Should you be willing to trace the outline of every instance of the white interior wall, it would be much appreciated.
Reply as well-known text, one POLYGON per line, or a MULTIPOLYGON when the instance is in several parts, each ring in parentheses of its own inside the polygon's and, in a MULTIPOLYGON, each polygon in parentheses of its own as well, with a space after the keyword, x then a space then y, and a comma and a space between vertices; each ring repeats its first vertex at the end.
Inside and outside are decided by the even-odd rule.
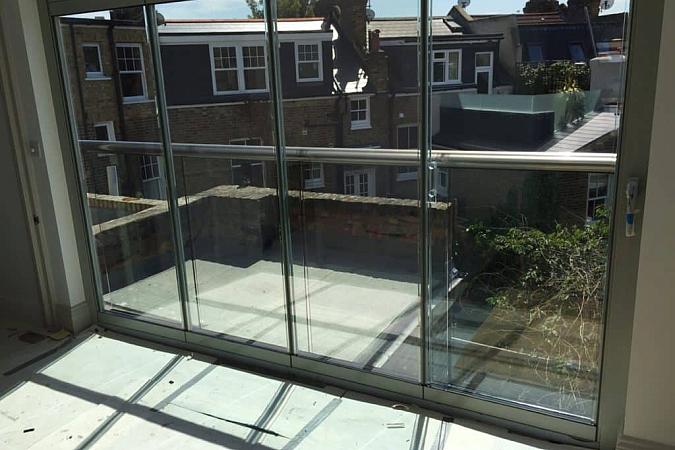
POLYGON ((675 41, 675 1, 665 1, 664 20, 650 157, 636 295, 636 302, 624 431, 625 435, 662 444, 675 446, 675 327, 675 176, 675 140, 672 135, 675 122, 675 56, 673 52, 675 41))
POLYGON ((44 317, 38 280, 34 263, 31 237, 28 230, 29 226, 23 203, 23 199, 16 166, 9 118, 4 100, 6 95, 0 82, 0 193, 0 256, 0 317, 3 323, 19 323, 36 328, 44 327, 44 317))
POLYGON ((90 323, 89 304, 86 300, 70 199, 68 192, 62 150, 60 144, 43 38, 38 9, 38 0, 3 0, 0 4, 0 20, 6 41, 8 68, 13 90, 7 93, 13 97, 16 108, 17 122, 20 126, 22 151, 26 156, 27 178, 23 187, 31 192, 34 210, 30 212, 41 217, 37 232, 45 268, 44 284, 53 314, 52 325, 66 327, 77 331, 90 323), (29 143, 37 144, 39 151, 38 157, 28 155, 29 143))

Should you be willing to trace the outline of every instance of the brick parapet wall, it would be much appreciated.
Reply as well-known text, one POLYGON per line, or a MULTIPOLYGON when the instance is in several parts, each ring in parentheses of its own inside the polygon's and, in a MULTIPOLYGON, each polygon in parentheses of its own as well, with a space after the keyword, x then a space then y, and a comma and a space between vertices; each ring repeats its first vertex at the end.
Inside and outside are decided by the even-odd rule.
MULTIPOLYGON (((313 236, 321 235, 322 248, 350 249, 376 256, 385 253, 406 258, 400 263, 415 266, 417 262, 417 238, 419 234, 418 202, 413 200, 350 196, 336 194, 290 191, 291 226, 294 231, 313 236)), ((229 186, 225 185, 212 188, 199 194, 180 198, 181 213, 187 258, 204 259, 224 264, 245 265, 270 257, 270 249, 276 245, 279 237, 276 189, 266 188, 229 186)), ((129 215, 97 225, 93 230, 102 270, 118 274, 110 278, 118 281, 110 285, 113 290, 148 276, 168 269, 174 265, 167 202, 149 202, 145 200, 106 196, 96 206, 154 205, 129 215)), ((434 206, 432 214, 434 239, 447 240, 449 204, 440 203, 434 206)))

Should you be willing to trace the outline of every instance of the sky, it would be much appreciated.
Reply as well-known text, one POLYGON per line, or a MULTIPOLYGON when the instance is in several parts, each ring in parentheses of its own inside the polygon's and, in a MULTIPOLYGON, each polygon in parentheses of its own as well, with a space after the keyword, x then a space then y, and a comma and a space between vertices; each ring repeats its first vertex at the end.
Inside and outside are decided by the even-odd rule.
MULTIPOLYGON (((246 18, 250 12, 244 0, 193 0, 179 3, 157 5, 157 10, 168 18, 246 18)), ((411 0, 370 0, 371 6, 377 17, 415 16, 417 12, 417 1, 411 0)), ((513 13, 520 12, 527 0, 473 0, 467 10, 471 14, 504 13, 513 13)), ((433 15, 445 15, 456 2, 455 0, 432 0, 433 10, 433 15)), ((615 0, 614 6, 603 14, 622 12, 627 9, 628 0, 615 0)), ((91 13, 80 15, 84 17, 108 16, 107 12, 103 13, 91 13)))

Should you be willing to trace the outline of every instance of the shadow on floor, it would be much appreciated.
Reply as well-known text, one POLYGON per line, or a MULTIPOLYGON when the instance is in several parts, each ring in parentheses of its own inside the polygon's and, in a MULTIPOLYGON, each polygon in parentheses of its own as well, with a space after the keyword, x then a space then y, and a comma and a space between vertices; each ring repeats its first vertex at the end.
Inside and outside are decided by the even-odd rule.
MULTIPOLYGON (((543 446, 479 431, 468 424, 445 421, 433 414, 396 408, 384 401, 370 402, 352 393, 326 388, 311 387, 220 365, 212 358, 184 353, 136 339, 94 329, 73 339, 55 345, 36 357, 21 346, 9 343, 18 352, 25 352, 27 360, 21 364, 21 355, 0 359, 0 439, 0 449, 83 448, 110 449, 199 449, 218 448, 241 449, 429 449, 502 449, 565 448, 560 446, 543 446)), ((8 333, 2 333, 0 345, 8 349, 8 333)))

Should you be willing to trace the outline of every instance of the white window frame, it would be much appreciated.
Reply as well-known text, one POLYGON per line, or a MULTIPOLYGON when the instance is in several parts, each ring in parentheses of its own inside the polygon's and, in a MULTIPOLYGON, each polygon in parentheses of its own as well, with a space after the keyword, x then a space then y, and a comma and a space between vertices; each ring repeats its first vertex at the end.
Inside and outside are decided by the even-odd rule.
MULTIPOLYGON (((345 170, 343 175, 344 189, 345 195, 355 195, 353 196, 371 197, 375 196, 376 178, 375 170, 371 168, 367 169, 361 169, 345 170), (357 193, 347 193, 347 176, 353 176, 355 183, 359 182, 359 175, 366 174, 368 177, 368 182, 366 195, 361 195, 357 193)), ((355 192, 356 190, 356 184, 355 185, 355 192)))
MULTIPOLYGON (((239 138, 231 139, 229 142, 230 145, 253 146, 258 146, 262 145, 262 139, 258 137, 250 137, 246 138, 239 138), (256 140, 260 143, 254 144, 250 144, 250 141, 254 141, 252 140, 256 140)), ((249 163, 252 166, 264 166, 264 161, 249 163)), ((241 164, 236 164, 231 162, 231 168, 241 168, 241 164)))
POLYGON ((106 176, 108 192, 108 195, 119 196, 119 179, 116 165, 107 165, 106 168, 106 176))
POLYGON ((325 187, 324 174, 324 167, 322 163, 310 163, 302 166, 303 188, 308 189, 312 189, 321 188, 325 187), (308 170, 311 175, 318 166, 319 172, 319 177, 308 178, 306 177, 308 170))
MULTIPOLYGON (((401 169, 409 169, 413 168, 411 165, 406 167, 398 167, 396 170, 396 181, 404 181, 417 180, 418 167, 414 167, 415 170, 414 172, 408 170, 401 172, 401 169)), ((402 124, 397 126, 397 130, 396 137, 397 141, 396 143, 397 149, 407 149, 410 147, 401 147, 399 140, 399 130, 403 128, 418 128, 418 125, 410 123, 411 124, 402 124)))
POLYGON ((99 127, 105 127, 108 135, 108 141, 116 141, 114 126, 114 123, 112 121, 108 121, 104 122, 94 123, 94 129, 98 128, 99 127))
POLYGON ((492 94, 493 88, 494 66, 494 52, 490 51, 491 52, 476 52, 474 58, 474 64, 475 72, 474 83, 478 86, 478 75, 481 73, 489 73, 488 82, 488 94, 492 94), (490 66, 481 66, 475 65, 479 55, 490 55, 490 66))
POLYGON ((240 66, 243 65, 243 60, 240 60, 239 51, 236 45, 230 45, 226 44, 220 45, 211 44, 209 47, 211 64, 212 82, 212 86, 214 95, 220 95, 240 92, 241 87, 243 82, 239 73, 240 66), (235 52, 235 60, 236 66, 233 68, 216 68, 215 59, 215 48, 234 48, 235 52), (235 72, 237 80, 237 90, 218 90, 217 85, 216 73, 220 71, 226 72, 228 71, 235 72))
POLYGON ((295 56, 296 80, 298 83, 311 82, 319 82, 323 81, 322 46, 322 41, 317 41, 315 42, 295 42, 295 56), (318 50, 318 71, 318 77, 312 78, 300 78, 300 63, 311 63, 316 61, 299 61, 299 46, 305 46, 316 45, 318 50))
POLYGON ((150 182, 161 178, 161 167, 159 157, 154 155, 141 155, 141 178, 142 182, 150 182), (146 170, 146 174, 148 171, 147 167, 151 173, 157 171, 156 176, 146 177, 143 172, 144 167, 146 170))
MULTIPOLYGON (((256 137, 250 137, 246 138, 239 138, 231 139, 229 142, 230 145, 255 146, 261 146, 263 142, 262 138, 256 137), (255 144, 250 144, 249 142, 254 140, 259 142, 255 144)), ((262 167, 263 183, 267 187, 267 183, 265 165, 264 161, 259 161, 257 162, 247 162, 252 167, 262 167)), ((231 172, 235 169, 242 169, 242 163, 234 163, 233 160, 230 160, 231 172)), ((243 160, 237 160, 240 161, 245 161, 243 160)))
POLYGON ((148 191, 152 191, 154 186, 156 188, 158 199, 166 199, 166 194, 163 181, 163 163, 159 156, 149 155, 141 155, 140 166, 140 173, 143 190, 143 195, 148 196, 148 191), (145 178, 143 174, 143 168, 149 167, 151 172, 154 172, 155 167, 158 175, 154 177, 145 178))
POLYGON ((98 43, 84 43, 81 45, 83 52, 83 60, 85 72, 85 79, 97 79, 105 77, 103 70, 103 66, 102 62, 100 46, 98 43), (98 61, 98 65, 100 69, 99 71, 91 72, 87 71, 85 54, 84 53, 84 49, 88 47, 95 48, 97 53, 98 61))
POLYGON ((213 96, 225 95, 229 95, 247 93, 263 93, 268 91, 269 87, 267 64, 267 51, 264 41, 248 41, 244 42, 227 42, 209 43, 213 96), (265 63, 263 67, 253 68, 249 68, 249 70, 264 70, 265 76, 265 88, 261 89, 245 89, 245 73, 243 51, 243 47, 262 47, 264 59, 265 63), (220 48, 222 47, 231 47, 235 48, 236 58, 236 69, 216 69, 215 64, 215 57, 214 48, 220 48), (228 70, 236 70, 237 76, 238 90, 219 91, 217 87, 216 78, 216 71, 225 71, 228 70))
MULTIPOLYGON (((593 217, 588 215, 588 211, 590 203, 593 202, 597 208, 597 201, 602 201, 606 206, 609 197, 611 178, 608 174, 600 174, 588 173, 586 210, 586 216, 587 222, 592 222, 596 219, 593 217), (591 196, 591 184, 594 177, 597 178, 602 177, 606 182, 606 191, 605 195, 599 195, 591 196)), ((594 213, 596 208, 595 207, 593 211, 594 213)))
MULTIPOLYGON (((370 96, 366 95, 360 95, 356 96, 349 96, 349 112, 350 116, 351 130, 369 129, 372 128, 371 123, 371 113, 370 96), (364 100, 366 101, 365 118, 364 120, 351 120, 352 106, 352 102, 364 100)), ((356 111, 362 111, 360 108, 356 111)))
POLYGON ((126 74, 140 73, 142 82, 143 95, 137 96, 124 96, 123 91, 122 94, 124 103, 130 103, 147 100, 148 96, 147 84, 145 70, 145 64, 143 50, 143 45, 139 43, 115 43, 115 53, 114 57, 116 58, 117 65, 120 78, 119 82, 121 88, 121 75, 126 74), (119 59, 117 53, 117 48, 139 48, 139 53, 141 65, 141 70, 123 70, 119 69, 119 59))
POLYGON ((462 49, 434 49, 432 52, 432 85, 445 85, 462 84, 462 66, 463 54, 462 49), (458 53, 458 79, 449 79, 449 55, 452 53, 458 53), (439 62, 443 62, 444 72, 443 81, 434 81, 433 76, 433 64, 439 62), (443 53, 443 58, 437 58, 436 53, 443 53))
POLYGON ((230 140, 229 143, 231 145, 254 146, 261 146, 262 144, 262 139, 258 137, 247 137, 243 138, 235 138, 230 140), (259 142, 260 143, 255 144, 251 144, 250 141, 254 141, 255 140, 259 142))

